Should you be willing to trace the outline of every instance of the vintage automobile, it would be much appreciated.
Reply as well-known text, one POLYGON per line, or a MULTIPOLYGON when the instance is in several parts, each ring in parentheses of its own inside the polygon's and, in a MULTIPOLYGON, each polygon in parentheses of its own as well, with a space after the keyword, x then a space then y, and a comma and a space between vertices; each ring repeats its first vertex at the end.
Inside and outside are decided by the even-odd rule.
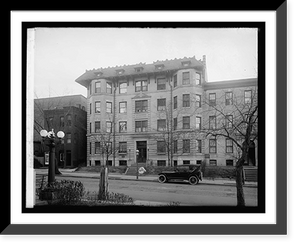
POLYGON ((162 171, 162 172, 158 174, 158 181, 161 183, 165 183, 173 180, 174 181, 188 181, 191 185, 195 185, 202 181, 202 176, 201 167, 198 165, 190 165, 186 166, 178 166, 171 171, 162 171))

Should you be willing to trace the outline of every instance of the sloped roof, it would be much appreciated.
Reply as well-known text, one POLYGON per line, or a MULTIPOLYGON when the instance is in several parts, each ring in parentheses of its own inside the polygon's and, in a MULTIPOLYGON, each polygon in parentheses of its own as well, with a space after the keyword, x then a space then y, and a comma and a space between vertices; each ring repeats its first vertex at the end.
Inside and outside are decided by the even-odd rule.
POLYGON ((74 81, 86 87, 88 86, 91 80, 96 79, 106 78, 107 79, 117 77, 121 77, 135 75, 147 74, 163 72, 164 71, 177 70, 185 68, 204 68, 205 64, 205 61, 198 60, 194 57, 186 57, 177 59, 177 58, 171 60, 155 61, 150 64, 142 63, 131 65, 127 65, 111 67, 88 70, 74 81), (186 62, 190 62, 185 65, 183 64, 186 62), (160 65, 164 65, 163 66, 159 68, 160 65))

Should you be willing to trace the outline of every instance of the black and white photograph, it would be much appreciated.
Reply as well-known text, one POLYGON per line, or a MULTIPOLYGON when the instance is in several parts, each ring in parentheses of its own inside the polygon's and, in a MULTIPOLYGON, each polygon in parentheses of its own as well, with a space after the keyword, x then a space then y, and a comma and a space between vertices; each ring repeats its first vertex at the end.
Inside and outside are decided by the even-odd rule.
MULTIPOLYGON (((185 246, 189 243, 177 242, 175 236, 185 236, 190 242, 196 235, 203 235, 196 245, 211 246, 209 235, 220 235, 213 243, 224 246, 223 241, 230 235, 230 246, 254 247, 252 236, 246 239, 235 235, 287 235, 287 229, 287 80, 287 2, 271 2, 267 8, 251 3, 246 6, 228 4, 225 9, 218 7, 191 11, 181 10, 159 11, 97 10, 47 11, 11 10, 10 15, 11 60, 10 109, 10 167, 3 166, 1 185, 7 195, 2 197, 4 208, 1 231, 2 235, 60 235, 59 245, 63 245, 63 236, 78 235, 72 241, 81 247, 97 240, 98 244, 105 245, 96 236, 106 239, 109 235, 132 236, 136 245, 159 245, 139 238, 147 235, 164 237, 173 234, 172 240, 180 246, 185 246)), ((37 239, 35 244, 54 247, 58 245, 52 240, 37 239)), ((114 239, 113 243, 125 246, 121 240, 114 239)), ((170 244, 159 241, 160 246, 170 244)))
POLYGON ((33 200, 26 199, 25 211, 50 212, 150 212, 196 212, 236 213, 243 212, 264 212, 264 126, 259 124, 264 123, 264 67, 260 62, 265 46, 260 40, 264 37, 263 25, 255 23, 243 24, 218 25, 209 23, 201 26, 162 26, 124 27, 76 27, 52 26, 27 28, 27 58, 32 58, 30 74, 33 103, 31 153, 34 171, 33 184, 33 200))

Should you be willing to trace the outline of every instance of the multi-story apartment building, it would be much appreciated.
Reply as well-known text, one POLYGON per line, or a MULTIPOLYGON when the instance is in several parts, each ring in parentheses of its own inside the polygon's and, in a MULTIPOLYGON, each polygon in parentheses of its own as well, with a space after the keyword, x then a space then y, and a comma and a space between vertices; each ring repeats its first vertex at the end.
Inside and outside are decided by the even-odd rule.
POLYGON ((87 88, 87 165, 101 165, 108 159, 110 165, 132 165, 137 161, 141 163, 148 162, 158 166, 188 164, 205 162, 216 165, 234 165, 235 150, 230 143, 219 139, 212 141, 204 130, 206 125, 216 114, 212 105, 205 104, 213 101, 217 104, 221 103, 222 95, 225 91, 224 100, 228 102, 229 92, 233 93, 256 88, 257 84, 257 79, 250 79, 208 83, 206 69, 206 59, 204 55, 202 60, 198 60, 194 57, 153 62, 152 64, 144 64, 128 65, 88 70, 75 81, 87 88))

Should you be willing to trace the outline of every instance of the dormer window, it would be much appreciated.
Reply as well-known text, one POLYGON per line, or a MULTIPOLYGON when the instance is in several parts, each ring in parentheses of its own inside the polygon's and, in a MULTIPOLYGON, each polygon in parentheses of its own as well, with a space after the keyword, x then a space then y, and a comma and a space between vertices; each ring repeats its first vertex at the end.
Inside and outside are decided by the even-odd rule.
POLYGON ((142 72, 144 68, 142 67, 135 67, 134 70, 135 68, 135 72, 142 72))
POLYGON ((100 77, 104 74, 101 72, 95 72, 94 75, 95 73, 96 77, 100 77))
POLYGON ((124 69, 118 69, 120 70, 116 70, 116 73, 119 75, 123 74, 125 71, 124 69))
POLYGON ((155 65, 155 69, 158 70, 162 70, 164 67, 164 65, 162 64, 158 64, 160 65, 155 65))
POLYGON ((182 66, 186 67, 190 65, 191 63, 191 61, 184 61, 180 64, 182 64, 182 66))

